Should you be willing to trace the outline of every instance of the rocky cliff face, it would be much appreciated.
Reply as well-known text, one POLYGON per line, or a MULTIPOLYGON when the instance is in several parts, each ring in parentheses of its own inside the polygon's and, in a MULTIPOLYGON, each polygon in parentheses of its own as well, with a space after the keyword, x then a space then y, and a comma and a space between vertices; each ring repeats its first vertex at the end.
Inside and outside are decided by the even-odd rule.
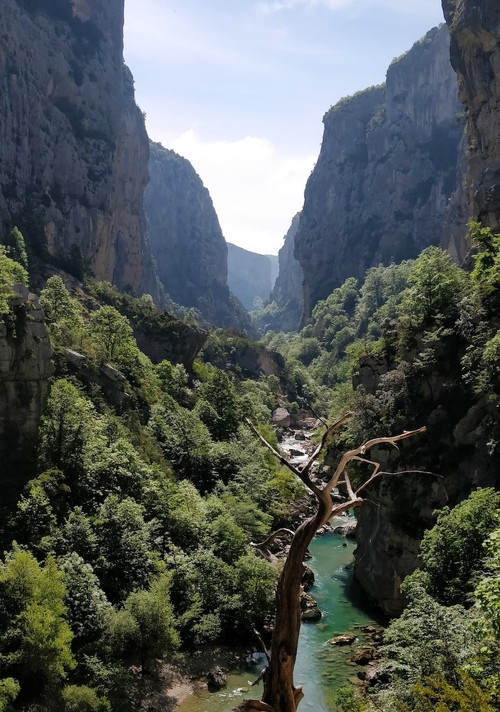
MULTIPOLYGON (((428 425, 429 433, 408 459, 403 454, 401 464, 430 470, 444 476, 443 482, 423 476, 386 480, 368 494, 370 501, 360 509, 355 573, 372 599, 389 614, 399 614, 403 604, 399 588, 402 579, 418 565, 418 545, 424 530, 433 524, 432 509, 446 505, 454 506, 475 488, 499 485, 496 445, 500 437, 496 398, 490 397, 477 398, 463 386, 461 358, 469 344, 467 340, 460 345, 448 344, 439 348, 439 356, 425 377, 413 383, 408 409, 409 418, 428 425)), ((461 209, 462 216, 471 217, 498 230, 500 223, 500 6, 496 0, 444 0, 443 6, 451 34, 451 58, 459 78, 460 96, 466 108, 466 140, 463 144, 460 159, 461 180, 454 201, 461 209)), ((371 393, 383 392, 386 379, 396 379, 398 370, 390 369, 389 365, 372 362, 362 365, 359 384, 371 393)), ((451 239, 451 254, 459 254, 451 239)), ((408 385, 407 374, 400 374, 408 385)))
POLYGON ((269 299, 274 283, 272 279, 274 262, 277 262, 277 257, 259 254, 244 249, 227 242, 228 254, 228 284, 230 289, 241 302, 246 309, 250 310, 254 308, 258 299, 264 302, 269 299))
POLYGON ((241 306, 230 294, 227 282, 227 248, 210 195, 189 161, 158 144, 151 143, 149 164, 150 180, 145 193, 145 210, 147 218, 149 240, 160 280, 169 296, 176 302, 184 306, 197 308, 206 322, 226 327, 248 326, 248 318, 241 306))
POLYGON ((318 300, 325 298, 349 276, 360 277, 369 266, 413 257, 430 244, 440 244, 448 201, 455 189, 458 148, 463 131, 456 117, 463 110, 457 98, 456 80, 449 61, 449 35, 444 26, 431 31, 408 52, 389 67, 385 85, 368 89, 338 103, 324 117, 324 134, 319 160, 306 186, 305 201, 295 242, 295 253, 304 271, 304 312, 307 317, 318 300))
POLYGON ((279 273, 271 295, 271 300, 275 302, 277 307, 276 313, 268 317, 270 324, 266 327, 278 331, 294 331, 299 328, 303 311, 303 272, 299 262, 295 257, 295 237, 299 228, 300 212, 294 216, 290 227, 284 239, 284 243, 278 254, 279 266, 279 273))
POLYGON ((148 143, 142 115, 135 103, 132 76, 123 63, 123 0, 4 0, 0 5, 0 24, 2 35, 0 49, 0 235, 17 222, 34 250, 42 251, 42 243, 46 240, 49 252, 64 264, 83 258, 89 262, 96 277, 139 292, 143 290, 154 292, 155 286, 144 238, 143 193, 147 180, 148 143))
POLYGON ((12 299, 11 312, 0 321, 0 448, 2 504, 12 502, 30 475, 34 472, 36 464, 35 456, 40 418, 45 399, 48 394, 48 380, 53 373, 51 358, 52 354, 48 331, 37 298, 22 286, 16 286, 16 296, 12 299))
MULTIPOLYGON (((405 577, 419 566, 418 552, 423 533, 435 523, 434 511, 445 506, 453 507, 477 487, 499 486, 496 445, 500 435, 496 401, 485 397, 478 399, 463 380, 461 360, 469 342, 455 339, 437 348, 434 364, 420 375, 408 363, 398 366, 367 356, 361 365, 357 384, 380 403, 392 393, 406 394, 407 403, 404 416, 405 428, 410 429, 426 424, 428 432, 405 442, 398 453, 386 450, 372 451, 375 460, 380 462, 385 471, 410 470, 413 474, 383 478, 366 492, 366 501, 358 511, 357 546, 355 553, 355 574, 373 603, 390 616, 398 615, 405 605, 399 586, 405 577)), ((411 364, 418 354, 417 350, 407 356, 411 364)))
POLYGON ((496 229, 500 227, 500 123, 498 119, 500 108, 500 4, 495 0, 482 0, 478 2, 470 0, 442 0, 443 10, 451 33, 451 62, 458 76, 459 96, 464 105, 466 118, 466 130, 468 141, 468 170, 465 191, 470 216, 486 225, 496 229))

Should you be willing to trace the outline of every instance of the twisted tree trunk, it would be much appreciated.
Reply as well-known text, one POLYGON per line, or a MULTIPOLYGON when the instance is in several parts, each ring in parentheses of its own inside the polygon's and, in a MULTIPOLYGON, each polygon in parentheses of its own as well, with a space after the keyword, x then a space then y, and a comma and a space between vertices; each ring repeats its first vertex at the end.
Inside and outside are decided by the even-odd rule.
MULTIPOLYGON (((303 696, 302 689, 294 685, 293 677, 301 623, 300 597, 305 555, 308 547, 316 532, 333 517, 359 506, 363 501, 359 493, 377 478, 387 473, 380 472, 380 464, 366 459, 363 455, 373 447, 384 443, 397 447, 397 442, 426 430, 422 428, 395 436, 375 438, 344 454, 330 480, 321 489, 310 477, 312 467, 327 443, 330 436, 352 414, 348 413, 331 425, 327 426, 321 442, 302 468, 293 465, 261 436, 250 421, 245 421, 269 450, 303 482, 316 497, 318 504, 317 512, 298 527, 293 536, 289 552, 278 581, 276 593, 276 615, 268 667, 263 674, 264 692, 261 701, 247 699, 237 707, 234 712, 295 712, 303 696), (353 461, 365 462, 373 467, 371 475, 357 490, 353 490, 346 467, 353 461), (347 501, 337 505, 332 499, 332 489, 340 485, 347 491, 347 501)), ((253 545, 263 552, 279 533, 273 533, 263 542, 253 545)))

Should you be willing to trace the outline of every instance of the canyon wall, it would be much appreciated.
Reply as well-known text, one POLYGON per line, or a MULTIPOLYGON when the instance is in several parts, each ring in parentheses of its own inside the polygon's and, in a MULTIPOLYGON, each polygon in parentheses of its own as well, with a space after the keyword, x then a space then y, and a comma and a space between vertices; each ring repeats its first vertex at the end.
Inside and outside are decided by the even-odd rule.
POLYGON ((145 291, 155 293, 156 285, 144 235, 143 194, 148 178, 148 142, 142 114, 135 102, 132 76, 123 62, 124 0, 4 0, 0 5, 0 197, 0 237, 16 223, 21 228, 32 251, 44 257, 47 252, 69 271, 78 263, 86 263, 97 277, 138 292, 145 291))
POLYGON ((442 242, 449 200, 456 190, 458 149, 463 132, 460 116, 463 110, 457 98, 456 78, 449 60, 449 34, 446 25, 431 31, 389 67, 385 85, 373 87, 338 102, 324 117, 324 136, 318 161, 307 183, 304 206, 295 240, 295 255, 304 271, 304 317, 308 317, 315 304, 326 297, 349 276, 361 277, 369 266, 415 257, 424 247, 442 242))
MULTIPOLYGON (((423 532, 434 523, 433 509, 447 505, 453 507, 477 487, 499 487, 497 446, 500 436, 497 399, 490 394, 478 397, 465 384, 461 359, 470 344, 466 341, 460 345, 444 341, 437 348, 437 358, 424 377, 411 381, 411 366, 404 372, 385 363, 381 371, 376 364, 363 363, 359 384, 379 400, 390 383, 404 382, 410 389, 407 427, 426 424, 428 431, 417 444, 407 442, 397 462, 397 467, 427 470, 435 475, 414 475, 383 480, 367 494, 369 499, 359 512, 355 573, 373 602, 390 615, 399 614, 404 604, 400 589, 401 580, 418 566, 418 548, 423 532)), ((496 0, 443 0, 443 7, 451 35, 451 58, 458 75, 460 98, 465 103, 466 135, 461 147, 459 162, 461 175, 457 191, 451 202, 449 222, 457 224, 457 215, 469 217, 498 230, 500 223, 500 6, 496 0)), ((456 248, 452 238, 450 252, 455 258, 463 247, 456 248)), ((498 329, 498 315, 492 314, 491 326, 498 329)), ((382 467, 395 463, 386 457, 382 467)), ((409 353, 409 363, 417 355, 409 353)))
POLYGON ((258 301, 265 302, 269 299, 274 283, 273 277, 278 258, 273 255, 265 255, 252 252, 231 243, 227 243, 228 251, 228 284, 230 289, 237 297, 246 309, 252 310, 258 301))
POLYGON ((470 216, 486 225, 496 229, 500 227, 500 122, 498 118, 500 111, 500 4, 494 0, 482 0, 476 3, 469 0, 443 0, 443 9, 451 35, 451 62, 457 74, 460 98, 464 105, 466 124, 468 169, 465 191, 470 216))
POLYGON ((197 308, 205 322, 225 327, 248 327, 249 319, 241 305, 230 293, 227 280, 227 246, 209 193, 189 161, 158 143, 151 143, 149 165, 150 181, 145 192, 145 210, 147 218, 149 243, 155 260, 159 278, 165 290, 173 301, 184 306, 197 308))

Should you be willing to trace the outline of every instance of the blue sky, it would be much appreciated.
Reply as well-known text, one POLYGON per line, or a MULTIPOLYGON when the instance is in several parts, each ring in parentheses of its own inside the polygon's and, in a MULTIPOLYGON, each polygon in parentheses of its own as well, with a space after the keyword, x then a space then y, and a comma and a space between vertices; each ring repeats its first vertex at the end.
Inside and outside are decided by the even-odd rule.
POLYGON ((323 113, 341 97, 383 81, 388 64, 433 26, 443 21, 440 0, 125 0, 125 58, 134 75, 137 101, 146 114, 149 137, 189 158, 210 192, 226 239, 256 252, 276 253, 294 214, 302 207, 304 186, 320 149, 323 113))

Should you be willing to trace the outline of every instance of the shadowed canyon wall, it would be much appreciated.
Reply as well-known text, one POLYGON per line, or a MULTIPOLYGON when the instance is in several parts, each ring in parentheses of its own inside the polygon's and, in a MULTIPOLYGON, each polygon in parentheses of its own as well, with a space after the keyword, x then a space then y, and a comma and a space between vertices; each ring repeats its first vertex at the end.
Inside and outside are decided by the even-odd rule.
POLYGON ((63 262, 81 258, 89 264, 96 277, 136 291, 155 291, 156 287, 144 235, 143 194, 147 180, 148 142, 142 115, 134 100, 133 78, 123 62, 124 0, 4 0, 0 6, 0 25, 3 36, 0 51, 0 233, 17 223, 34 250, 42 251, 45 240, 49 251, 63 262))
POLYGON ((324 135, 319 158, 306 186, 304 206, 295 240, 295 253, 304 271, 304 317, 308 317, 314 305, 350 276, 361 277, 369 266, 415 257, 424 247, 442 242, 448 202, 455 190, 458 149, 463 130, 459 119, 462 108, 458 100, 455 75, 449 61, 449 35, 446 25, 432 30, 407 53, 393 62, 387 71, 386 84, 368 89, 339 102, 327 112, 324 118, 324 135))

